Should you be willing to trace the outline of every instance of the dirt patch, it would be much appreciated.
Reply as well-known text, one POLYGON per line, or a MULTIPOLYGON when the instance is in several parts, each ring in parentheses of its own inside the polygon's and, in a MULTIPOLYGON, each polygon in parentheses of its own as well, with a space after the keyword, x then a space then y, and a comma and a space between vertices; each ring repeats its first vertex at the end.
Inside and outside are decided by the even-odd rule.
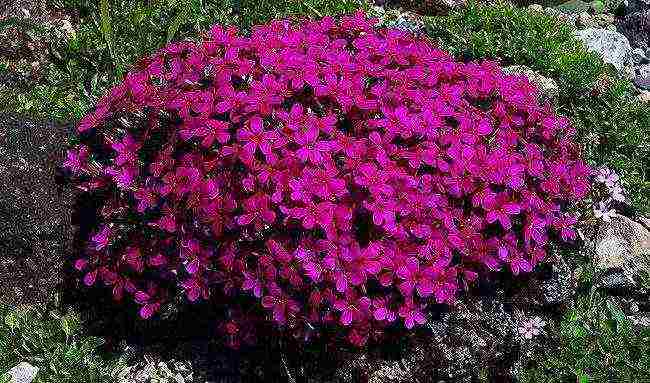
POLYGON ((70 222, 73 191, 56 184, 56 169, 63 159, 66 142, 66 128, 46 123, 39 123, 0 113, 0 302, 11 304, 45 304, 61 280, 61 273, 67 253, 69 253, 72 230, 70 222))

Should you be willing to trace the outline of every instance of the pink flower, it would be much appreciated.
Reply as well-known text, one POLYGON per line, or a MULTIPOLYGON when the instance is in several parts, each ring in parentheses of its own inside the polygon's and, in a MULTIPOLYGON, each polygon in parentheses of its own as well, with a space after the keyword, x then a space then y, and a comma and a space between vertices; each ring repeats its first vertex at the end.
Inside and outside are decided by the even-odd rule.
POLYGON ((71 149, 67 151, 67 156, 65 162, 63 163, 63 167, 67 168, 75 175, 79 174, 86 169, 87 165, 89 151, 88 147, 84 145, 80 145, 78 150, 71 149))
POLYGON ((263 128, 263 120, 259 117, 253 117, 250 121, 249 127, 238 131, 238 139, 245 143, 243 148, 246 153, 251 156, 252 156, 258 148, 267 158, 272 155, 271 149, 276 145, 280 143, 280 137, 276 131, 265 131, 263 128))
POLYGON ((95 235, 93 235, 91 239, 94 245, 94 249, 99 251, 105 248, 108 244, 112 233, 111 229, 108 225, 104 225, 95 235))
POLYGON ((403 318, 405 325, 407 329, 411 329, 417 325, 420 325, 426 323, 426 318, 419 305, 415 304, 412 298, 409 298, 399 309, 399 316, 403 318))
POLYGON ((270 208, 269 204, 270 200, 268 196, 263 194, 257 194, 244 201, 244 214, 237 217, 236 220, 238 225, 243 226, 253 223, 257 226, 264 224, 262 223, 271 224, 276 220, 276 213, 270 208))
POLYGON ((488 223, 492 223, 499 221, 501 225, 505 230, 509 230, 512 226, 511 222, 510 215, 516 215, 521 213, 521 205, 509 199, 506 194, 500 193, 493 199, 489 199, 485 201, 487 213, 486 214, 486 219, 488 223))

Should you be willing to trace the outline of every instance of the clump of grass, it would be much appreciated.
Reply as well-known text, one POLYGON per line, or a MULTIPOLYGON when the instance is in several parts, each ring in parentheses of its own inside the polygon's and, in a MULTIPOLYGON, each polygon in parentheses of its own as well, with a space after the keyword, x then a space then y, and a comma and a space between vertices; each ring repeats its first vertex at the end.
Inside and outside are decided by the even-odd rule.
POLYGON ((524 370, 519 377, 521 382, 536 382, 544 383, 573 381, 586 382, 616 381, 627 382, 646 382, 650 380, 650 328, 634 328, 615 300, 595 292, 578 300, 573 308, 567 312, 559 327, 559 331, 556 335, 556 347, 549 347, 537 356, 536 365, 524 370))
POLYGON ((35 383, 46 383, 112 382, 111 374, 118 365, 116 361, 103 358, 99 349, 103 344, 103 339, 85 335, 82 330, 82 324, 75 312, 62 313, 56 310, 42 311, 34 307, 26 306, 15 308, 0 305, 0 373, 4 373, 21 362, 27 362, 39 368, 35 383))

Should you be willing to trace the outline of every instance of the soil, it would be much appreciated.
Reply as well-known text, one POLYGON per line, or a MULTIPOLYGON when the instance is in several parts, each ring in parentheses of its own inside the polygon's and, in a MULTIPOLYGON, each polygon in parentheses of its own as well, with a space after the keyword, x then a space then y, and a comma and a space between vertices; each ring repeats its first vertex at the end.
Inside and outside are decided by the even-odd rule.
POLYGON ((8 114, 0 114, 0 302, 8 304, 31 304, 44 305, 50 301, 55 288, 61 281, 63 264, 72 236, 72 228, 70 223, 73 192, 57 185, 56 170, 63 157, 66 143, 64 127, 22 119, 8 114))

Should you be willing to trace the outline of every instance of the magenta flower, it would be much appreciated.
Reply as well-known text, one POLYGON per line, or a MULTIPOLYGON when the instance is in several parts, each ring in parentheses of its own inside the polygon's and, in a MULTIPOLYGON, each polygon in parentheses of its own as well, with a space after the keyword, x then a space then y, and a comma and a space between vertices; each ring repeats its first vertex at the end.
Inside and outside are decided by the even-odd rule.
POLYGON ((276 218, 276 214, 270 207, 270 200, 268 196, 263 194, 257 194, 245 200, 243 204, 244 210, 244 214, 237 217, 236 220, 238 225, 243 226, 254 223, 256 227, 260 227, 263 224, 272 224, 276 218))
POLYGON ((282 325, 286 323, 288 317, 295 315, 300 309, 299 304, 282 293, 277 293, 277 295, 269 296, 264 296, 261 301, 264 308, 271 309, 273 313, 273 318, 277 323, 282 325))
POLYGON ((117 152, 117 157, 115 160, 115 165, 121 166, 127 163, 135 163, 137 160, 137 152, 141 146, 131 135, 127 134, 122 140, 112 144, 112 148, 117 152))
POLYGON ((238 139, 245 143, 243 147, 244 151, 250 156, 252 156, 258 148, 267 158, 272 155, 271 151, 274 146, 281 143, 279 134, 275 131, 265 131, 263 127, 263 120, 259 117, 254 117, 250 120, 250 124, 248 128, 239 130, 238 135, 238 139))
POLYGON ((521 205, 509 199, 506 194, 500 193, 493 199, 486 200, 486 205, 485 207, 487 211, 486 216, 487 223, 492 223, 499 221, 501 225, 505 230, 509 230, 512 225, 510 215, 517 215, 521 213, 521 205))
POLYGON ((346 326, 351 325, 353 321, 360 321, 368 314, 371 304, 371 300, 367 297, 363 296, 357 299, 355 296, 346 296, 346 299, 337 300, 334 304, 334 308, 340 312, 340 323, 346 326))
POLYGON ((407 329, 411 329, 417 325, 425 324, 426 318, 419 305, 415 304, 412 298, 409 298, 399 309, 399 316, 403 318, 405 325, 407 329))
POLYGON ((88 147, 84 145, 80 145, 78 150, 71 149, 67 151, 66 159, 63 164, 63 167, 68 168, 73 174, 77 175, 86 169, 88 159, 89 151, 88 147))
POLYGON ((433 268, 421 268, 417 259, 413 257, 406 259, 406 263, 397 270, 397 276, 404 281, 399 285, 400 291, 406 296, 410 296, 416 289, 419 296, 426 297, 432 294, 435 288, 434 279, 436 272, 433 268))
POLYGON ((111 229, 108 225, 104 225, 96 234, 92 236, 91 240, 94 246, 94 249, 99 251, 105 248, 108 244, 112 233, 111 229))
POLYGON ((575 240, 576 218, 569 214, 575 202, 587 195, 593 178, 607 200, 596 206, 595 216, 610 220, 612 202, 625 200, 620 182, 612 172, 593 173, 581 160, 575 129, 554 113, 552 105, 540 105, 534 86, 526 78, 505 76, 496 62, 461 63, 426 40, 402 31, 381 28, 360 11, 353 15, 300 22, 278 20, 254 28, 246 37, 232 27, 213 27, 202 41, 175 42, 139 61, 121 84, 116 85, 78 125, 79 135, 65 159, 66 174, 83 191, 97 197, 100 227, 90 235, 82 255, 73 263, 84 285, 110 287, 115 300, 133 299, 142 318, 149 318, 173 302, 209 299, 220 307, 218 328, 226 343, 236 348, 257 338, 284 336, 303 341, 330 333, 357 346, 381 340, 387 327, 399 318, 408 330, 425 322, 428 305, 453 303, 458 293, 487 271, 507 268, 514 274, 529 272, 545 258, 551 240, 575 240))
POLYGON ((576 233, 572 227, 577 223, 577 217, 570 215, 566 215, 559 217, 555 217, 552 222, 553 227, 560 232, 560 236, 564 242, 574 241, 576 237, 576 233))
POLYGON ((307 229, 311 229, 318 225, 322 228, 325 228, 331 225, 333 221, 333 213, 334 205, 330 202, 325 201, 317 204, 310 203, 305 207, 298 207, 291 209, 289 216, 302 220, 303 227, 307 229))
POLYGON ((356 183, 361 186, 367 187, 371 193, 381 195, 381 194, 388 195, 392 194, 393 189, 388 182, 388 174, 385 172, 377 168, 377 166, 371 163, 365 163, 360 165, 358 169, 359 174, 355 179, 356 183))

